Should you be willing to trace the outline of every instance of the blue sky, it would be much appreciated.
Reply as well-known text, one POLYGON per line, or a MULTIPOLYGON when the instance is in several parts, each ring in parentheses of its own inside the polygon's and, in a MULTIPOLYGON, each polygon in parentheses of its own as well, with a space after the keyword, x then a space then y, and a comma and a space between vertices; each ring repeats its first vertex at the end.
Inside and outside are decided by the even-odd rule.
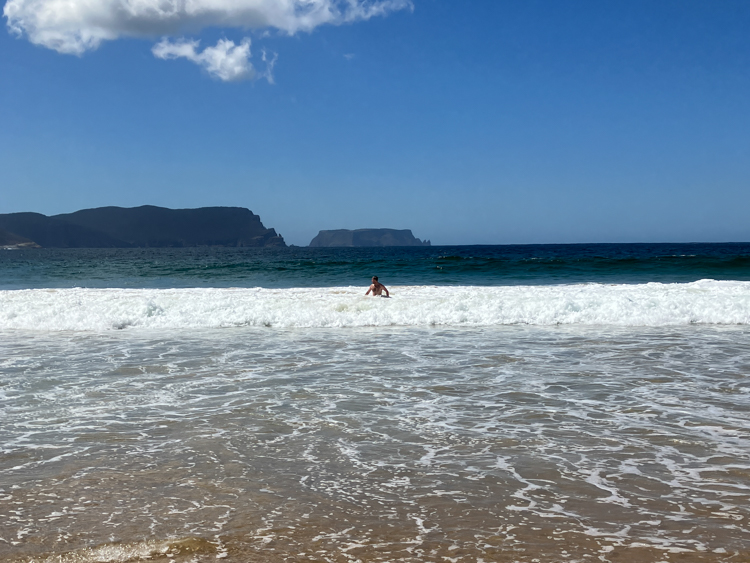
MULTIPOLYGON (((95 20, 36 21, 39 6, 60 0, 6 0, 6 28, 0 34, 0 212, 31 211, 53 214, 89 207, 152 204, 175 208, 221 205, 249 207, 293 244, 306 245, 319 229, 378 227, 406 228, 436 244, 683 241, 748 241, 750 234, 750 6, 747 1, 517 1, 399 0, 380 6, 382 13, 326 14, 312 24, 293 11, 276 16, 275 9, 301 0, 245 0, 255 11, 185 18, 166 27, 147 20, 95 20), (106 29, 103 40, 89 31, 106 29)), ((101 0, 105 8, 127 0, 101 0)), ((336 0, 313 0, 334 9, 336 0)))

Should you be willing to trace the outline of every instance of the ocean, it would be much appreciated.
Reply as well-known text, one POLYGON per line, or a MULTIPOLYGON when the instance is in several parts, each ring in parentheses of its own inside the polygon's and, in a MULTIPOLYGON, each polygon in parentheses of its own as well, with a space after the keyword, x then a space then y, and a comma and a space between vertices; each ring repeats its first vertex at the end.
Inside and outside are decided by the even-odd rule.
POLYGON ((103 563, 151 561, 322 562, 713 562, 750 561, 750 244, 613 244, 329 249, 38 249, 0 251, 0 560, 14 562, 103 563), (363 296, 374 274, 390 289, 391 299, 363 296))

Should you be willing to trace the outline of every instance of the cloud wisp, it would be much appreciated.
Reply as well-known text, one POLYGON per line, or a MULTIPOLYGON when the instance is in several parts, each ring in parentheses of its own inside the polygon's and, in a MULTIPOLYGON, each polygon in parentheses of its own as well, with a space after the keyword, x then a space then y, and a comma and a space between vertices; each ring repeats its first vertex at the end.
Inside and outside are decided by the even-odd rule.
POLYGON ((197 64, 208 72, 208 74, 223 81, 237 81, 253 79, 257 74, 250 60, 250 38, 244 38, 238 46, 233 41, 225 39, 220 40, 215 47, 206 47, 202 52, 198 52, 199 42, 182 40, 172 42, 168 39, 164 39, 151 49, 156 58, 167 59, 184 58, 197 64))
POLYGON ((250 62, 250 40, 245 38, 238 45, 226 38, 200 52, 196 41, 168 39, 188 33, 196 33, 207 27, 254 29, 273 29, 291 35, 301 31, 311 31, 324 24, 339 25, 385 15, 393 11, 412 8, 411 0, 7 0, 2 12, 12 33, 26 37, 33 43, 66 54, 81 55, 100 46, 102 42, 125 37, 166 37, 153 48, 154 55, 165 59, 183 57, 196 63, 221 80, 239 80, 261 76, 250 62))

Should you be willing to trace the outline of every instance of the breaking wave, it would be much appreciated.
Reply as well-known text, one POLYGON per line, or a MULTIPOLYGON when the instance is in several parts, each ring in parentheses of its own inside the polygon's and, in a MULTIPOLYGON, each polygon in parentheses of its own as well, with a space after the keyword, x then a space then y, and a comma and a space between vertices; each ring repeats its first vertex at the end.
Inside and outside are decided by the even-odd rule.
POLYGON ((559 325, 670 326, 693 324, 750 325, 750 282, 702 280, 694 283, 622 285, 587 284, 546 286, 458 287, 419 286, 393 287, 391 299, 364 297, 362 287, 346 287, 290 289, 240 288, 152 289, 40 289, 0 291, 0 330, 67 331, 101 331, 121 329, 162 329, 240 327, 248 326, 269 327, 484 326, 523 324, 534 325, 559 325))

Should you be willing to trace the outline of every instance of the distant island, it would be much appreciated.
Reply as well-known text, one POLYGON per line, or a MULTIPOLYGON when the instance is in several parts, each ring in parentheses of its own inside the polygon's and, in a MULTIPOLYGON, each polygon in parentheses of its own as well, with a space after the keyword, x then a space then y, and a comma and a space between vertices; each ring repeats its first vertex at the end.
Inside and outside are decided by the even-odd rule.
POLYGON ((108 248, 220 246, 237 247, 286 247, 285 239, 272 228, 268 229, 261 222, 259 217, 246 208, 234 207, 209 207, 193 209, 171 209, 147 205, 133 208, 107 207, 80 210, 73 213, 50 216, 29 212, 0 214, 0 247, 7 248, 39 247, 50 248, 108 248))
POLYGON ((414 237, 411 230, 407 229, 400 230, 394 229, 362 229, 352 230, 340 229, 338 230, 321 230, 317 236, 313 238, 309 245, 311 247, 373 247, 396 246, 430 246, 431 242, 427 240, 423 241, 414 237))

